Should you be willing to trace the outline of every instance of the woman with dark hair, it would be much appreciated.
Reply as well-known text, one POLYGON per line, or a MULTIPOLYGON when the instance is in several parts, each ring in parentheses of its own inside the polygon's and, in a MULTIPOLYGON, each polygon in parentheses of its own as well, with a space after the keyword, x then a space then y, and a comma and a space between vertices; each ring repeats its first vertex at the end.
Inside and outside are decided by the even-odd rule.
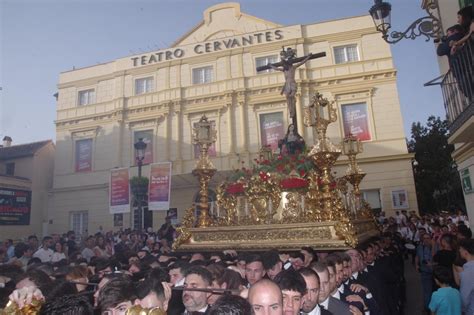
POLYGON ((59 242, 57 242, 54 246, 54 252, 52 256, 51 261, 53 263, 58 262, 62 260, 66 259, 66 255, 64 253, 64 248, 63 243, 59 242))

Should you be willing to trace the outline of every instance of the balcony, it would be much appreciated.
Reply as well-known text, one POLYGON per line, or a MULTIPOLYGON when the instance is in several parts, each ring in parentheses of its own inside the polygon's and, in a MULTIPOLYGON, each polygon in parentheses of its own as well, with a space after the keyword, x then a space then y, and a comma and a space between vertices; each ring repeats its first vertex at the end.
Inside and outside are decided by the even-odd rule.
POLYGON ((441 82, 441 85, 445 108, 449 122, 450 142, 455 143, 470 142, 474 141, 474 67, 474 40, 471 38, 458 52, 453 55, 450 60, 450 70, 444 76, 441 82))

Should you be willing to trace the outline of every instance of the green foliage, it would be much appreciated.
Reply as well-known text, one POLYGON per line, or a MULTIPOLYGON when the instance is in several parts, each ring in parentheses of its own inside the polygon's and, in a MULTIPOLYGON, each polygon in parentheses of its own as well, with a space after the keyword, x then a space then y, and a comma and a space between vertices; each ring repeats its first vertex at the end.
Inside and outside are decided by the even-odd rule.
POLYGON ((148 187, 149 179, 146 177, 141 177, 135 176, 130 179, 130 186, 131 190, 134 195, 145 195, 148 191, 148 187))
POLYGON ((411 130, 411 139, 408 143, 409 152, 415 153, 415 159, 417 163, 414 167, 414 171, 415 183, 419 208, 421 212, 428 213, 436 212, 458 206, 464 205, 464 201, 457 167, 451 155, 454 150, 454 146, 448 143, 448 120, 442 120, 438 117, 430 116, 425 126, 419 122, 413 123, 411 130))

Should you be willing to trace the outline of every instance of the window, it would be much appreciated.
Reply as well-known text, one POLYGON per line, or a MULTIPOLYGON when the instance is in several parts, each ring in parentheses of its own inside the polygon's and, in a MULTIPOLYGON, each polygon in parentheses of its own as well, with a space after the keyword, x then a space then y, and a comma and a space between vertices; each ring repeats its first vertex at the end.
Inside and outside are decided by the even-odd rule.
POLYGON ((380 211, 382 207, 381 203, 380 194, 380 190, 378 189, 373 189, 369 190, 363 190, 361 191, 362 195, 362 199, 369 203, 369 204, 373 211, 380 211))
POLYGON ((75 172, 87 172, 92 171, 92 154, 93 144, 92 139, 85 139, 81 140, 76 140, 75 145, 75 172))
POLYGON ((135 95, 139 95, 141 94, 153 92, 154 88, 154 81, 153 77, 149 77, 145 78, 137 79, 135 81, 135 95))
POLYGON ((354 45, 349 45, 337 47, 334 48, 335 63, 338 64, 350 62, 359 61, 359 59, 358 48, 356 44, 352 44, 354 45))
MULTIPOLYGON (((260 57, 256 58, 256 68, 261 67, 259 66, 264 66, 270 63, 274 63, 278 62, 278 56, 276 55, 270 55, 272 56, 268 56, 260 57)), ((262 73, 266 73, 274 71, 273 69, 269 69, 265 70, 259 71, 257 72, 258 74, 262 73)))
POLYGON ((276 112, 272 113, 260 114, 260 130, 262 147, 263 146, 269 145, 275 152, 278 148, 278 144, 279 140, 285 138, 285 130, 283 120, 283 112, 276 112))
POLYGON ((213 67, 211 66, 206 66, 208 67, 197 68, 193 69, 193 84, 199 84, 210 83, 213 79, 213 67))
POLYGON ((88 232, 88 212, 86 211, 82 211, 80 212, 71 212, 70 215, 70 229, 75 232, 76 235, 84 235, 86 236, 88 232))
POLYGON ((78 102, 80 106, 95 103, 95 90, 93 89, 88 89, 90 90, 79 91, 79 93, 78 102))
POLYGON ((350 134, 356 136, 359 140, 364 141, 371 140, 371 135, 370 131, 369 124, 368 112, 366 103, 358 103, 352 104, 342 105, 341 109, 342 113, 342 120, 344 132, 344 136, 348 136, 350 134))
POLYGON ((9 162, 11 163, 6 163, 6 175, 13 176, 14 176, 15 170, 15 163, 13 162, 9 162))

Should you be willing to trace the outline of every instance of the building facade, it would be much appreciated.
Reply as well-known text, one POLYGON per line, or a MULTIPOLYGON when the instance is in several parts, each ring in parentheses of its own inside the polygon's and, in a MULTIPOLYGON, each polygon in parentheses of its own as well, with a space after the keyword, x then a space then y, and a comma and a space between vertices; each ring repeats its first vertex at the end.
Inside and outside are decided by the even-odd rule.
MULTIPOLYGON (((474 67, 472 63, 472 57, 474 54, 474 39, 472 36, 457 52, 451 59, 451 65, 446 56, 437 57, 442 76, 439 82, 442 90, 444 104, 449 124, 449 134, 448 142, 454 145, 455 149, 452 156, 456 163, 461 179, 465 201, 465 204, 471 227, 474 226, 474 191, 473 187, 474 181, 474 78, 474 67)), ((457 1, 439 1, 438 15, 444 32, 450 27, 458 23, 457 18, 457 13, 460 9, 472 4, 472 0, 461 0, 457 1)), ((429 1, 426 0, 422 2, 423 6, 429 5, 429 1)))
MULTIPOLYGON (((105 229, 130 226, 130 218, 116 219, 109 212, 108 199, 110 170, 117 167, 130 167, 131 177, 136 173, 133 144, 140 137, 148 143, 143 174, 148 175, 150 162, 172 161, 171 207, 178 209, 179 218, 195 199, 198 189, 197 180, 191 175, 199 151, 192 143, 192 128, 204 113, 214 124, 217 130, 217 141, 210 151, 212 161, 219 171, 211 182, 211 187, 223 179, 230 170, 251 164, 263 145, 270 145, 276 150, 276 141, 284 137, 289 123, 288 112, 284 97, 279 94, 285 78, 279 71, 255 71, 258 66, 279 61, 281 46, 292 47, 301 56, 311 53, 326 52, 326 57, 311 60, 297 69, 296 80, 298 84, 297 105, 298 130, 309 146, 313 144, 313 131, 303 126, 303 107, 309 105, 316 91, 335 101, 338 107, 338 122, 329 126, 328 135, 335 143, 351 132, 364 141, 364 152, 359 157, 360 166, 368 174, 362 184, 364 195, 374 208, 390 214, 401 209, 418 211, 411 164, 412 156, 407 150, 396 84, 396 72, 389 47, 375 30, 370 16, 361 16, 306 25, 284 26, 242 13, 238 3, 223 3, 206 9, 202 22, 166 49, 118 59, 104 64, 60 73, 56 128, 57 143, 54 185, 51 196, 51 232, 62 232, 71 228, 78 232, 95 232, 100 225, 105 229)), ((166 214, 162 212, 153 212, 153 228, 158 228, 166 214)), ((342 157, 336 166, 337 174, 344 175, 348 160, 342 157)))
POLYGON ((18 145, 11 145, 11 137, 5 137, 4 145, 0 147, 0 239, 10 238, 15 240, 31 235, 42 236, 48 234, 48 194, 52 187, 53 181, 54 159, 55 146, 51 140, 18 145))

